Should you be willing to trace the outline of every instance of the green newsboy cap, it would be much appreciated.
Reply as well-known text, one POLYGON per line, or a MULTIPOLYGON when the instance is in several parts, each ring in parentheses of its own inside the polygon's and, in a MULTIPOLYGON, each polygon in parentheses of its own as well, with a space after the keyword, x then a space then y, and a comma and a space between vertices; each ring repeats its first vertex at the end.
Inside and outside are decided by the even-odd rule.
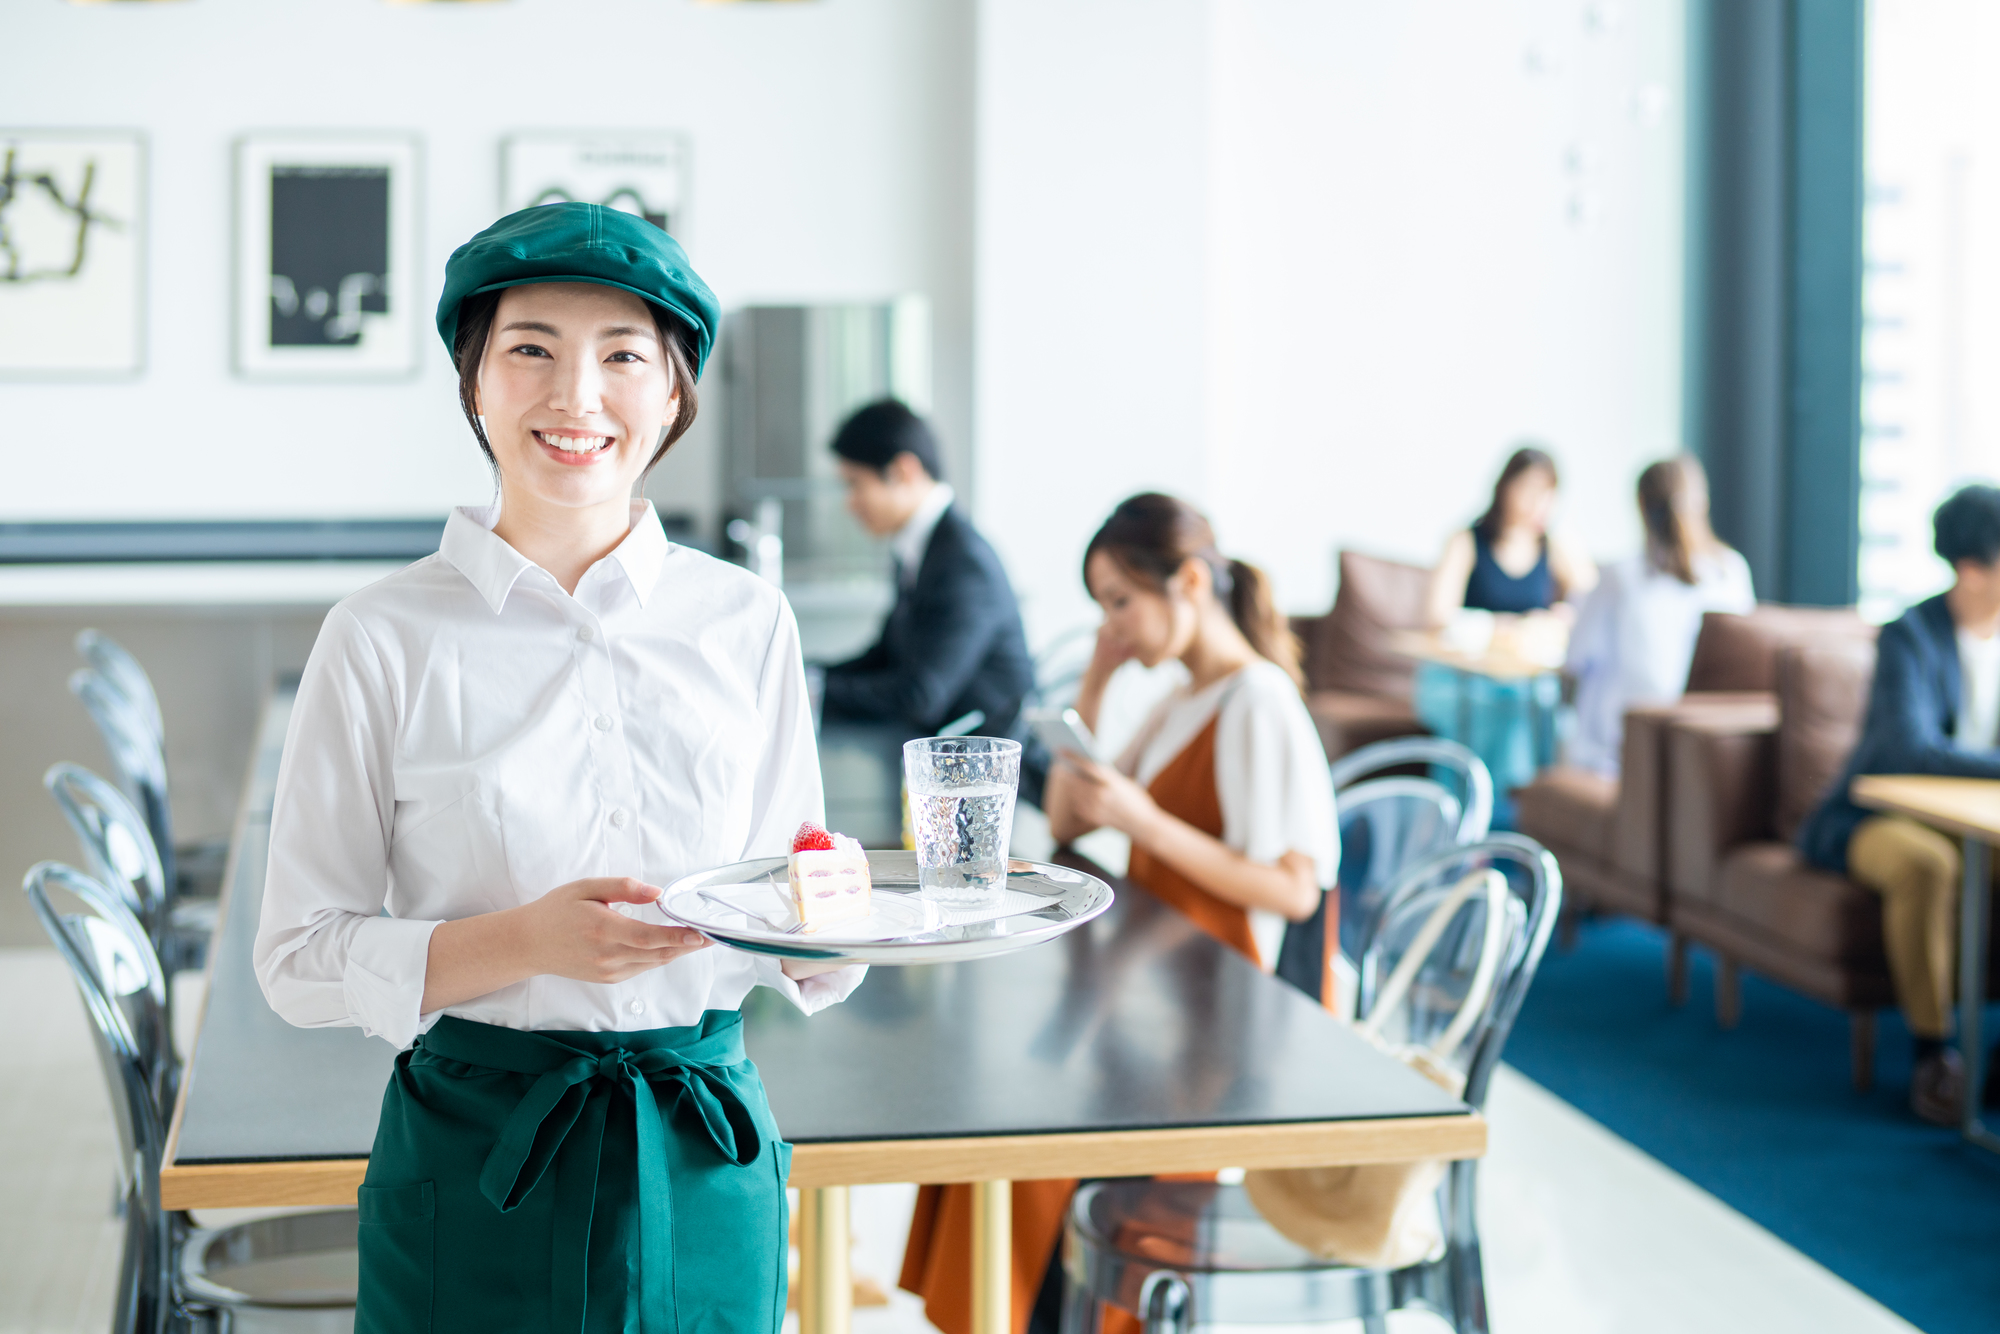
POLYGON ((671 235, 644 219, 603 205, 566 202, 529 207, 501 218, 454 251, 448 262, 435 323, 449 353, 454 350, 461 302, 470 296, 513 286, 552 282, 595 283, 630 291, 679 319, 695 333, 697 376, 709 356, 720 319, 719 303, 706 283, 694 272, 682 247, 671 235))

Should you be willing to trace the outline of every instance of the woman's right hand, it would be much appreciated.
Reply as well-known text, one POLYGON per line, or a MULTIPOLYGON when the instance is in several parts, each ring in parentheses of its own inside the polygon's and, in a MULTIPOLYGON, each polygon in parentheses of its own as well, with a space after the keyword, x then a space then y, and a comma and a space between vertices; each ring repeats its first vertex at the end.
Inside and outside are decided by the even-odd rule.
POLYGON ((620 903, 654 904, 663 891, 634 878, 606 877, 577 880, 564 884, 519 910, 536 974, 549 974, 585 982, 618 983, 711 945, 707 938, 694 929, 634 920, 611 906, 620 903))

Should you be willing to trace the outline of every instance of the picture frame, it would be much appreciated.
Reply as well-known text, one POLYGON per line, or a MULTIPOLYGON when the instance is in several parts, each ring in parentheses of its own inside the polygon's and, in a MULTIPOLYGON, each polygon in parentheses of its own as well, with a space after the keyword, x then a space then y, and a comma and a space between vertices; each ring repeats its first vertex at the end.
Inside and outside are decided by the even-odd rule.
POLYGON ((0 380, 126 379, 141 374, 145 362, 146 140, 136 129, 0 129, 0 380))
POLYGON ((678 237, 684 225, 688 185, 689 148, 685 136, 669 131, 562 131, 513 134, 502 142, 502 215, 541 204, 574 201, 602 204, 641 216, 678 237))
POLYGON ((247 134, 236 143, 235 362, 238 374, 253 379, 306 380, 400 378, 416 374, 425 321, 421 294, 419 214, 421 147, 414 134, 247 134))

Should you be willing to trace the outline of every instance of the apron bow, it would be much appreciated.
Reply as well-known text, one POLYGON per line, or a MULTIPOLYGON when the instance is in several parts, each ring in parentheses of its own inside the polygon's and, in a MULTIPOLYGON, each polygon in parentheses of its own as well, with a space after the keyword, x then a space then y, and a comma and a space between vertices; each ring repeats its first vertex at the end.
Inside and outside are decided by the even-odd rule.
POLYGON ((739 1022, 680 1047, 619 1046, 600 1054, 582 1051, 549 1034, 457 1024, 446 1018, 419 1040, 421 1046, 448 1060, 538 1077, 508 1118, 481 1171, 480 1191, 498 1210, 509 1213, 531 1193, 552 1164, 558 1166, 552 1268, 557 1328, 583 1330, 588 1286, 589 1243, 606 1119, 616 1090, 631 1092, 637 1148, 642 1329, 670 1334, 677 1329, 672 1276, 673 1251, 671 1189, 661 1098, 676 1125, 696 1128, 722 1159, 739 1166, 751 1165, 761 1153, 762 1137, 745 1101, 720 1071, 744 1060, 739 1022))

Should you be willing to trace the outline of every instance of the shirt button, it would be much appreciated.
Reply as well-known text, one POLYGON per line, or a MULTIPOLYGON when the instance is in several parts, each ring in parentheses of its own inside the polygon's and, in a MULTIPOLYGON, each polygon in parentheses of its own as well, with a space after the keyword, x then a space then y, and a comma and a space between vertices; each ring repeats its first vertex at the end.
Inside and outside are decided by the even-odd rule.
POLYGON ((607 716, 598 716, 594 721, 594 725, 598 731, 610 731, 614 722, 607 716))
POLYGON ((635 999, 629 1003, 629 1009, 632 1014, 636 1015, 643 1014, 646 1007, 642 1001, 635 999))
POLYGON ((582 642, 587 643, 592 642, 595 636, 592 627, 586 626, 579 629, 577 633, 577 638, 582 642))
POLYGON ((628 817, 626 812, 622 809, 615 809, 610 814, 610 822, 614 828, 622 828, 626 825, 628 817))

